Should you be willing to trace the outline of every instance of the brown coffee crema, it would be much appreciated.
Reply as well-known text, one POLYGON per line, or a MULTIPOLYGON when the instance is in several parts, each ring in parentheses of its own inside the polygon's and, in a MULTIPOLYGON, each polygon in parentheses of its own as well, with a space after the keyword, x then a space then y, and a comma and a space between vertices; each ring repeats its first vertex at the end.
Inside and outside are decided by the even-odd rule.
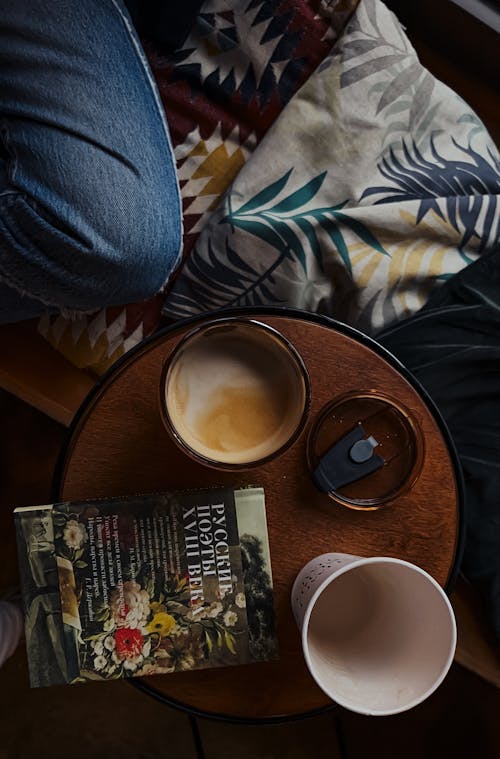
POLYGON ((208 329, 206 333, 197 334, 179 351, 167 375, 166 405, 171 424, 184 444, 198 455, 216 462, 235 464, 244 464, 265 458, 281 448, 294 433, 301 419, 306 401, 305 382, 295 358, 281 341, 271 333, 250 324, 221 329, 208 329))

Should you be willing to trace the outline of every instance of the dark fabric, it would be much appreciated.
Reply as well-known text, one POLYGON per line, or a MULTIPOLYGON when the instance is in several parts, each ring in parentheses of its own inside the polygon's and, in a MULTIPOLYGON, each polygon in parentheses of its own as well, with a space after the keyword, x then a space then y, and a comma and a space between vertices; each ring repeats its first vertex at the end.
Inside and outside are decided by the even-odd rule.
POLYGON ((455 444, 464 473, 466 496, 465 510, 466 536, 462 568, 464 575, 479 588, 485 599, 496 634, 500 640, 500 245, 493 251, 448 280, 430 299, 424 308, 414 316, 382 331, 376 338, 411 371, 429 393, 446 421, 455 444))
POLYGON ((138 33, 150 39, 159 45, 163 52, 173 52, 185 41, 195 21, 204 0, 182 0, 182 2, 175 2, 175 0, 124 0, 138 33))

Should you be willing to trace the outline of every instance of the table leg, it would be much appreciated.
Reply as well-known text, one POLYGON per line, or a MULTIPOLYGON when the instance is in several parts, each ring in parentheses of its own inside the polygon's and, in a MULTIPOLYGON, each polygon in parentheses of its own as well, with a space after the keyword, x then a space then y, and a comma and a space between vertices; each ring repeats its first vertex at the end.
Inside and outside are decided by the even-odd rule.
POLYGON ((344 729, 339 712, 340 710, 340 706, 334 711, 333 720, 333 724, 335 732, 336 740, 338 751, 338 756, 342 759, 348 759, 344 730, 344 729))
POLYGON ((197 759, 205 759, 205 755, 198 725, 197 718, 193 715, 189 714, 188 717, 193 737, 197 759))

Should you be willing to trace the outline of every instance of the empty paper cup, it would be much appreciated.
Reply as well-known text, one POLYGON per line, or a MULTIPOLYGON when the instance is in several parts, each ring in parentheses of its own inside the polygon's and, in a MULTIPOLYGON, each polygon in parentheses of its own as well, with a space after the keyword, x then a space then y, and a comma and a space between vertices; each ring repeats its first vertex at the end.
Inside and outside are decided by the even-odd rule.
POLYGON ((301 632, 304 656, 310 672, 321 689, 333 700, 346 708, 365 715, 382 716, 403 712, 419 704, 435 691, 446 675, 453 660, 456 643, 456 623, 451 605, 444 591, 430 575, 416 565, 395 558, 381 557, 363 558, 346 554, 328 553, 313 559, 299 573, 292 589, 292 605, 295 618, 301 632))

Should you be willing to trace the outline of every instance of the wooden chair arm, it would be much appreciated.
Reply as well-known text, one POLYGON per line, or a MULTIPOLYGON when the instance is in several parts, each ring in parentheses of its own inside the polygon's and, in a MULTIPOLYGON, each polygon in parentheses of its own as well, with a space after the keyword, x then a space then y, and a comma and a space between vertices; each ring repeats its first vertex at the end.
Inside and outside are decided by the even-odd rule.
POLYGON ((500 688, 500 644, 495 638, 478 594, 463 578, 459 578, 455 589, 451 596, 451 600, 457 620, 458 638, 455 659, 458 663, 500 688))
POLYGON ((78 369, 53 348, 37 331, 37 319, 0 326, 0 387, 36 408, 65 426, 69 426, 78 408, 95 383, 96 378, 88 372, 78 369))

